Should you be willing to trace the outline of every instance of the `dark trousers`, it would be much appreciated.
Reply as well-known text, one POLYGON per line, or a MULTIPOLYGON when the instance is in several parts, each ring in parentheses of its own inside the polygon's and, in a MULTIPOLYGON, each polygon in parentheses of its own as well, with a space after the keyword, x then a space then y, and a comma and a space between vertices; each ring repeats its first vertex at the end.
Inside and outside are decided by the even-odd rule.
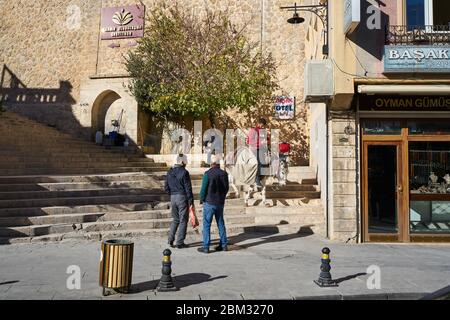
POLYGON ((267 151, 265 147, 262 151, 260 151, 260 148, 252 148, 251 150, 256 157, 258 164, 257 172, 256 177, 255 183, 259 186, 261 186, 261 182, 262 170, 263 165, 265 165, 265 163, 263 163, 263 159, 264 155, 261 155, 260 152, 264 152, 268 152, 267 151))
POLYGON ((171 210, 173 219, 170 227, 169 236, 169 242, 175 241, 175 235, 176 237, 176 241, 175 245, 183 245, 186 237, 187 227, 189 216, 189 207, 187 197, 184 195, 171 195, 171 210))

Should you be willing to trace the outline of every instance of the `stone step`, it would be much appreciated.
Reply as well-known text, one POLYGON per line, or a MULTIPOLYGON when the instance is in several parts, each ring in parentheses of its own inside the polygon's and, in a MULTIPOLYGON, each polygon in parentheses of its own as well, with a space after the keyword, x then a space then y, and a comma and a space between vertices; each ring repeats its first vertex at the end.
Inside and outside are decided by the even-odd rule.
POLYGON ((258 224, 280 225, 287 224, 306 224, 310 223, 319 224, 325 224, 325 219, 323 212, 319 214, 289 214, 267 215, 249 215, 255 217, 255 223, 258 224))
POLYGON ((151 195, 124 195, 108 196, 94 197, 72 198, 63 198, 41 199, 9 200, 0 200, 0 209, 38 207, 61 206, 81 206, 85 205, 108 204, 116 204, 136 202, 166 201, 168 201, 168 196, 164 194, 155 194, 151 195))
POLYGON ((68 161, 64 162, 60 161, 56 161, 52 158, 49 158, 49 160, 45 162, 0 162, 0 168, 5 170, 17 168, 18 169, 22 168, 31 169, 35 168, 60 169, 77 167, 78 168, 114 168, 118 166, 133 166, 155 168, 164 168, 164 166, 160 164, 151 162, 143 161, 138 162, 118 161, 112 160, 104 161, 100 161, 96 159, 91 159, 87 161, 68 161))
POLYGON ((285 206, 281 205, 277 206, 266 206, 257 203, 257 206, 250 206, 246 207, 246 213, 256 215, 260 215, 264 216, 269 215, 276 215, 285 214, 289 215, 294 214, 318 214, 323 212, 323 208, 322 204, 316 203, 307 204, 299 205, 285 206))
POLYGON ((124 212, 155 210, 166 210, 170 208, 169 202, 160 203, 156 201, 150 201, 148 202, 137 202, 129 203, 119 202, 111 204, 92 204, 76 206, 62 206, 40 207, 18 208, 10 208, 0 209, 0 217, 6 218, 7 217, 27 217, 51 215, 59 215, 83 213, 124 212))
MULTIPOLYGON (((83 232, 98 232, 118 230, 158 229, 163 228, 167 228, 168 229, 172 221, 172 218, 152 218, 154 219, 127 220, 123 219, 119 220, 91 221, 93 222, 85 221, 78 223, 72 221, 65 223, 34 225, 10 227, 0 227, 0 237, 30 237, 46 235, 54 233, 67 233, 69 232, 83 230, 83 232)), ((253 224, 255 220, 254 217, 243 215, 241 216, 229 216, 224 219, 227 221, 230 226, 238 224, 253 224)), ((64 216, 64 218, 68 219, 72 218, 76 221, 76 217, 64 216)), ((61 216, 56 218, 61 220, 61 216)), ((95 215, 91 217, 95 219, 95 215)), ((51 217, 45 217, 48 219, 51 217)), ((85 218, 86 216, 80 218, 85 218)))
MULTIPOLYGON (((162 194, 166 195, 166 193, 162 187, 156 188, 135 188, 127 187, 125 188, 112 188, 98 189, 76 190, 50 191, 44 191, 0 192, 0 202, 8 200, 42 199, 63 198, 68 198, 97 197, 119 195, 158 195, 162 194)), ((193 187, 193 193, 196 199, 199 197, 200 187, 193 187)), ((231 190, 228 195, 229 200, 238 196, 231 190)))
POLYGON ((95 145, 73 146, 51 146, 53 145, 46 146, 45 144, 39 145, 31 145, 23 146, 23 147, 16 145, 10 145, 2 146, 2 154, 6 151, 14 152, 15 151, 26 151, 32 153, 56 153, 54 154, 68 152, 70 149, 70 152, 74 153, 78 152, 82 153, 87 152, 95 153, 95 152, 99 153, 103 153, 108 152, 107 149, 95 145))
POLYGON ((4 136, 0 137, 0 144, 7 146, 26 146, 40 144, 45 145, 46 142, 48 146, 78 146, 80 145, 85 146, 89 146, 94 145, 86 141, 74 139, 75 138, 69 138, 58 136, 54 136, 46 134, 46 135, 39 139, 37 139, 31 135, 18 136, 16 135, 10 138, 4 136))
POLYGON ((85 182, 63 183, 50 183, 28 184, 0 184, 0 194, 3 192, 17 192, 40 191, 65 191, 88 190, 99 190, 123 188, 162 188, 163 184, 159 181, 134 180, 132 181, 122 180, 124 181, 104 182, 85 182))
MULTIPOLYGON (((0 218, 6 223, 8 219, 21 218, 27 218, 62 215, 87 214, 116 214, 131 213, 132 215, 147 211, 158 212, 170 212, 170 206, 168 202, 151 202, 147 203, 126 203, 106 205, 92 205, 63 207, 65 206, 25 208, 14 208, 0 209, 0 218)), ((224 208, 227 215, 240 215, 246 213, 246 209, 243 205, 239 204, 234 206, 228 205, 224 208)), ((196 206, 197 213, 201 215, 203 210, 201 206, 196 206)), ((25 221, 20 219, 16 221, 25 221)))
MULTIPOLYGON (((164 184, 160 182, 150 181, 138 181, 125 181, 96 183, 67 183, 35 184, 20 184, 4 185, 0 184, 0 200, 9 199, 24 199, 25 197, 32 196, 35 194, 41 197, 45 197, 45 192, 63 192, 76 191, 99 190, 135 189, 155 190, 159 190, 160 192, 164 192, 164 184)), ((192 183, 193 194, 200 194, 201 185, 201 181, 195 179, 192 183)), ((50 197, 56 197, 52 193, 50 197)), ((231 195, 235 193, 230 190, 231 195)))
MULTIPOLYGON (((145 229, 123 230, 113 230, 97 232, 86 232, 85 230, 31 237, 0 237, 0 244, 34 243, 45 242, 55 242, 65 240, 93 240, 97 241, 102 240, 122 238, 154 238, 166 238, 168 234, 168 228, 161 228, 157 229, 145 229)), ((323 226, 303 225, 276 225, 272 226, 268 225, 257 226, 256 225, 233 225, 227 226, 227 234, 229 237, 252 232, 257 232, 263 234, 268 234, 272 235, 277 234, 283 235, 288 234, 311 234, 316 233, 321 234, 325 231, 323 226)), ((187 232, 188 236, 200 236, 202 231, 201 227, 193 229, 189 226, 187 232)), ((218 235, 218 228, 213 224, 211 230, 211 234, 214 241, 218 235)))
MULTIPOLYGON (((26 184, 0 184, 0 192, 45 191, 64 191, 87 190, 97 190, 123 188, 164 188, 164 182, 160 181, 137 179, 132 181, 122 180, 124 181, 104 182, 84 182, 62 183, 48 183, 26 184)), ((201 180, 192 180, 192 185, 196 192, 200 192, 201 180)))
POLYGON ((104 168, 87 168, 81 167, 79 168, 75 167, 59 169, 45 168, 19 169, 0 169, 0 176, 37 175, 74 175, 103 174, 107 174, 129 172, 154 172, 158 173, 162 171, 166 170, 166 168, 160 167, 126 167, 104 168))
MULTIPOLYGON (((68 197, 53 197, 16 199, 0 200, 0 209, 5 208, 20 208, 37 207, 60 206, 76 206, 94 204, 105 204, 118 203, 122 197, 123 202, 152 201, 169 201, 169 196, 161 190, 155 192, 151 190, 141 189, 134 189, 116 190, 112 189, 110 190, 95 190, 89 191, 49 192, 53 194, 68 195, 68 197)), ((230 192, 229 197, 229 201, 234 199, 239 200, 236 194, 230 192)), ((199 198, 199 194, 194 194, 195 199, 199 198)))
MULTIPOLYGON (((12 227, 36 225, 78 223, 110 221, 135 220, 162 219, 172 218, 171 211, 167 209, 162 210, 150 209, 152 210, 130 211, 119 211, 107 212, 107 211, 92 213, 75 213, 48 215, 21 216, 7 217, 0 217, 0 227, 12 227)), ((254 216, 245 214, 245 208, 239 208, 227 207, 224 214, 227 220, 228 221, 236 223, 236 220, 243 221, 250 223, 256 221, 254 216)), ((201 221, 203 214, 203 208, 197 208, 197 216, 201 221)))
POLYGON ((308 184, 313 185, 318 185, 318 180, 315 178, 310 179, 304 178, 299 180, 300 183, 306 185, 308 184))
POLYGON ((280 191, 287 192, 306 191, 311 191, 313 192, 317 191, 317 187, 314 185, 291 184, 290 184, 289 184, 285 186, 273 185, 266 186, 266 192, 275 192, 280 191))
POLYGON ((266 191, 266 198, 269 199, 275 200, 276 199, 293 199, 302 198, 315 199, 319 199, 321 194, 317 191, 288 191, 280 190, 278 191, 266 191))
MULTIPOLYGON (((283 209, 292 207, 313 206, 318 206, 322 205, 322 199, 295 198, 291 199, 282 199, 274 198, 276 199, 266 198, 266 202, 269 208, 272 207, 281 208, 283 209)), ((262 208, 266 208, 261 199, 249 199, 249 207, 262 208)))
MULTIPOLYGON (((33 237, 0 237, 0 244, 21 244, 28 243, 57 242, 65 240, 92 240, 96 241, 121 238, 156 238, 154 237, 163 238, 167 238, 168 232, 168 228, 163 228, 161 229, 151 229, 129 230, 120 230, 97 232, 74 232, 55 234, 33 237)), ((243 228, 236 228, 234 229, 227 229, 227 235, 230 236, 242 233, 243 228)), ((200 231, 197 229, 192 229, 188 228, 187 235, 199 235, 200 231)), ((218 235, 218 230, 213 228, 210 233, 213 235, 218 235)))
POLYGON ((146 211, 139 211, 109 212, 87 213, 66 214, 26 217, 12 217, 0 218, 0 226, 5 228, 12 227, 40 225, 69 224, 76 224, 92 222, 113 221, 127 220, 166 219, 171 217, 170 211, 166 210, 148 210, 146 211))
MULTIPOLYGON (((123 154, 113 153, 106 151, 99 150, 92 152, 93 151, 85 152, 81 153, 76 151, 75 152, 69 149, 63 152, 54 153, 56 152, 48 152, 44 148, 39 151, 31 153, 27 150, 0 150, 0 156, 3 161, 14 160, 26 161, 30 161, 30 159, 36 159, 38 162, 42 159, 48 159, 49 157, 58 159, 62 160, 81 159, 79 160, 88 159, 98 158, 105 159, 130 159, 128 160, 137 159, 146 159, 137 154, 123 154)), ((148 162, 153 162, 150 158, 148 162)), ((164 163, 163 165, 165 168, 166 166, 164 163)))
POLYGON ((159 182, 165 178, 165 176, 160 177, 158 175, 141 172, 120 172, 115 174, 103 174, 81 175, 51 175, 19 176, 12 176, 4 177, 0 176, 0 185, 25 184, 55 183, 91 183, 114 182, 119 182, 124 180, 155 181, 155 180, 159 182))
MULTIPOLYGON (((63 162, 70 161, 87 161, 93 159, 97 161, 109 161, 113 160, 120 161, 140 162, 141 161, 145 162, 154 163, 151 159, 142 158, 137 155, 119 156, 116 154, 104 153, 100 154, 78 153, 73 153, 72 155, 62 154, 52 154, 50 159, 48 155, 43 156, 41 155, 25 153, 21 155, 9 153, 8 155, 0 155, 0 162, 7 162, 11 161, 22 162, 40 162, 59 161, 63 162)), ((165 164, 160 162, 161 166, 165 166, 165 164)))
POLYGON ((126 187, 128 188, 118 188, 90 190, 75 190, 53 191, 33 191, 11 192, 0 192, 0 201, 12 200, 41 199, 66 198, 98 197, 106 196, 127 195, 148 195, 165 194, 164 190, 160 188, 156 189, 132 188, 126 187))

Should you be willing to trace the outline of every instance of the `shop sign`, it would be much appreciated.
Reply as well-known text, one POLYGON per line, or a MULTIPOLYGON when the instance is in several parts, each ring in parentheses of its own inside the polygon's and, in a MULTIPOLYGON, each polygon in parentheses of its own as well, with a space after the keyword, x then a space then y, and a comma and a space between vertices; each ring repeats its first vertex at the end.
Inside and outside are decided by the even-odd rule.
POLYGON ((360 96, 359 101, 359 110, 362 111, 432 111, 450 111, 450 96, 375 96, 368 95, 366 96, 360 96))
POLYGON ((145 5, 135 4, 137 5, 132 5, 120 7, 116 7, 102 8, 101 17, 101 39, 104 40, 119 39, 136 38, 143 37, 144 33, 145 9, 145 5))
POLYGON ((274 103, 275 111, 275 119, 280 120, 290 120, 294 119, 295 115, 295 97, 283 96, 278 96, 280 97, 275 97, 275 105, 274 103))
POLYGON ((344 3, 344 33, 346 34, 350 33, 354 31, 361 21, 361 0, 345 0, 344 3))
POLYGON ((450 46, 385 46, 384 61, 384 69, 385 73, 397 72, 438 73, 446 73, 450 72, 450 46))

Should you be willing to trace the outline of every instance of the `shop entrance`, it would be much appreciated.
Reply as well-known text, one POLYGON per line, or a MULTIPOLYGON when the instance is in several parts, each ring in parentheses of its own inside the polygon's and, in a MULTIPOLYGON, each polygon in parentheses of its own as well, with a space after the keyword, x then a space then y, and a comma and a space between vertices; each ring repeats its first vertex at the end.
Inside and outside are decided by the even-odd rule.
POLYGON ((362 142, 361 146, 362 164, 361 168, 363 240, 367 242, 450 242, 450 125, 448 121, 439 119, 421 120, 408 119, 402 120, 381 120, 368 119, 361 120, 362 134, 362 142))
POLYGON ((367 225, 365 237, 367 241, 385 241, 394 242, 403 241, 404 238, 402 221, 404 220, 402 216, 403 200, 403 188, 402 181, 403 177, 402 158, 402 145, 398 142, 364 142, 365 173, 364 176, 365 199, 364 203, 365 215, 364 219, 367 225))

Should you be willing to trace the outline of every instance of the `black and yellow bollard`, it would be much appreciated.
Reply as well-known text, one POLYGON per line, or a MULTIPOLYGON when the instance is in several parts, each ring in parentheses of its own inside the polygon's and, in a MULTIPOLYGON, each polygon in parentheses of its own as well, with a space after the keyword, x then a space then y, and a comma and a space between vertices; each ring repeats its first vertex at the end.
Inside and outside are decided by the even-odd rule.
POLYGON ((176 291, 179 289, 174 286, 173 280, 171 276, 172 271, 171 266, 172 265, 171 258, 171 252, 168 248, 163 252, 164 258, 163 256, 162 269, 162 276, 159 283, 157 287, 157 291, 160 292, 165 292, 176 291))
POLYGON ((318 286, 323 287, 337 287, 338 285, 336 281, 332 280, 332 277, 330 272, 331 268, 330 263, 330 249, 326 247, 322 249, 321 266, 320 268, 321 272, 318 280, 314 280, 314 281, 318 286))

